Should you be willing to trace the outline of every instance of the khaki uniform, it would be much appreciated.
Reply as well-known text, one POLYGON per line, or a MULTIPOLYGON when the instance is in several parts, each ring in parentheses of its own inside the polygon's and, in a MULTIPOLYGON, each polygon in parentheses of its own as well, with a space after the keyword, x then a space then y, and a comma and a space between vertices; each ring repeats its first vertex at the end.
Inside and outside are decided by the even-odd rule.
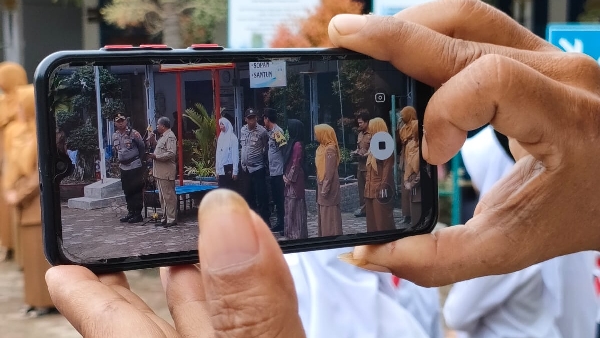
MULTIPOLYGON (((4 92, 0 97, 0 179, 2 176, 2 169, 5 156, 4 135, 6 128, 16 115, 18 98, 16 92, 16 88, 27 84, 27 77, 25 71, 22 66, 11 62, 2 62, 0 65, 0 89, 4 92)), ((0 184, 0 215, 4 216, 0 218, 0 251, 7 250, 13 250, 18 266, 22 266, 21 256, 18 244, 15 240, 17 234, 14 219, 14 208, 8 205, 4 199, 4 193, 0 184)))
POLYGON ((366 157, 370 147, 371 138, 371 134, 366 131, 361 131, 358 136, 357 148, 358 160, 358 164, 357 175, 359 195, 360 208, 361 214, 365 214, 366 210, 364 197, 366 178, 366 170, 367 172, 366 163, 367 157, 366 157))
POLYGON ((13 122, 7 127, 5 135, 5 145, 7 150, 5 159, 3 183, 5 192, 10 191, 16 193, 16 207, 19 233, 18 240, 21 248, 23 265, 25 300, 26 304, 32 307, 45 308, 54 307, 45 280, 45 273, 50 268, 43 251, 39 178, 37 159, 37 145, 35 125, 35 114, 33 86, 26 86, 19 94, 24 111, 23 116, 13 122))
POLYGON ((341 200, 340 181, 338 171, 338 161, 339 157, 337 149, 333 147, 327 147, 325 155, 325 175, 322 181, 317 179, 317 194, 318 216, 318 236, 332 236, 343 235, 340 204, 341 200))
POLYGON ((156 157, 153 164, 153 175, 156 180, 159 192, 159 197, 163 214, 163 219, 170 223, 177 221, 177 197, 175 191, 176 168, 177 148, 177 138, 170 129, 163 133, 157 142, 154 154, 156 157))
POLYGON ((365 192, 365 196, 367 219, 367 232, 391 230, 395 230, 395 222, 393 216, 393 211, 394 207, 393 198, 394 186, 394 178, 393 174, 394 160, 392 156, 384 160, 376 160, 377 172, 371 166, 367 166, 365 192))

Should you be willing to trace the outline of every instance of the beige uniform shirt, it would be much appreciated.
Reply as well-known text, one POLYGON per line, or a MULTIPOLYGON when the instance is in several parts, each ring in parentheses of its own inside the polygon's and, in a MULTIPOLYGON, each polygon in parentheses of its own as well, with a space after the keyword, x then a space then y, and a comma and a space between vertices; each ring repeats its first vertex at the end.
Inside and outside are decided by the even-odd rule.
POLYGON ((176 178, 177 141, 176 137, 172 131, 168 129, 160 138, 157 143, 154 153, 156 158, 153 162, 153 176, 158 179, 171 180, 175 180, 176 178))

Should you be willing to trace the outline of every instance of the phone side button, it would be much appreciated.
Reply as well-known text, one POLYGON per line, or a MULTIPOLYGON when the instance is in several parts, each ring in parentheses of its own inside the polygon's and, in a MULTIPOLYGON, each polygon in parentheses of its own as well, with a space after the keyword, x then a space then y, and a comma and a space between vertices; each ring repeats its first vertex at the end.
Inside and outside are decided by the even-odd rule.
POLYGON ((139 46, 140 49, 159 50, 171 50, 174 48, 172 48, 167 45, 163 44, 143 44, 139 46))
POLYGON ((225 48, 224 47, 217 44, 193 44, 187 49, 198 50, 222 50, 225 48))
POLYGON ((106 45, 103 47, 99 49, 108 51, 115 50, 130 50, 136 48, 132 45, 106 45))

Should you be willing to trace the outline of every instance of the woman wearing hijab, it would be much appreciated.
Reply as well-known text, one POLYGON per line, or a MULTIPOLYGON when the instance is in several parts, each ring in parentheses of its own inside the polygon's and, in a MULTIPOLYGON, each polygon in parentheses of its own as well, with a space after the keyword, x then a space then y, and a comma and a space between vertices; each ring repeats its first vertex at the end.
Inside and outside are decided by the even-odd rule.
POLYGON ((288 239, 300 239, 308 237, 307 222, 307 216, 305 196, 305 176, 304 164, 305 158, 304 154, 303 125, 301 121, 291 118, 288 122, 288 129, 289 139, 284 150, 284 170, 283 179, 285 184, 284 191, 284 208, 285 212, 284 223, 284 236, 288 239))
POLYGON ((316 151, 315 161, 317 176, 317 194, 318 216, 318 236, 335 236, 343 234, 342 228, 340 202, 340 186, 338 168, 341 156, 340 151, 334 129, 330 126, 326 124, 319 124, 314 127, 315 137, 319 145, 316 151))
MULTIPOLYGON (((369 152, 366 165, 367 166, 365 190, 365 200, 367 219, 367 232, 375 231, 394 230, 395 226, 393 215, 394 178, 393 174, 394 158, 391 156, 384 160, 378 160, 369 152)), ((380 118, 375 118, 369 121, 368 132, 372 135, 381 132, 389 133, 388 128, 384 120, 380 118)))
POLYGON ((401 199, 402 207, 402 213, 404 217, 404 223, 411 223, 411 189, 416 186, 420 178, 419 169, 419 163, 418 124, 416 111, 412 106, 407 106, 402 109, 401 113, 404 124, 399 131, 399 136, 402 151, 400 168, 403 172, 402 179, 402 195, 401 199))
POLYGON ((237 180, 239 161, 238 139, 235 134, 231 123, 227 118, 223 117, 219 119, 219 127, 221 131, 219 135, 217 143, 216 164, 216 173, 218 177, 218 181, 219 187, 235 190, 235 181, 237 180))

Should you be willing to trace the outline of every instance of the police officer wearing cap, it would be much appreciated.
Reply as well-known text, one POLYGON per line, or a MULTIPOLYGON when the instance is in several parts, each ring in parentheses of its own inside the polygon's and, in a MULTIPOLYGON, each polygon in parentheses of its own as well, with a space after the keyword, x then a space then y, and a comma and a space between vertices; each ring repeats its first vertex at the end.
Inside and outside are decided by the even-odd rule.
POLYGON ((246 199, 249 204, 263 219, 268 225, 270 214, 266 180, 266 161, 269 137, 266 128, 258 124, 256 110, 252 108, 248 108, 245 112, 245 118, 246 124, 241 129, 241 135, 240 139, 241 147, 241 165, 246 187, 245 191, 246 199))
POLYGON ((122 188, 124 192, 128 210, 128 214, 120 219, 120 222, 136 223, 144 221, 141 212, 143 208, 144 168, 143 163, 145 160, 145 144, 140 133, 135 130, 128 127, 126 117, 120 113, 114 119, 116 132, 113 135, 113 145, 118 158, 122 188))

